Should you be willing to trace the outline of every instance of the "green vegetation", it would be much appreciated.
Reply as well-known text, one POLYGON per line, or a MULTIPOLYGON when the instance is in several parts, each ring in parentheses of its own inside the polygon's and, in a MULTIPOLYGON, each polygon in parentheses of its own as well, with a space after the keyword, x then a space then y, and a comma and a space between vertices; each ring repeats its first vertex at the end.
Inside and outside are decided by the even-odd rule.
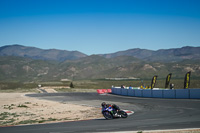
POLYGON ((29 107, 23 104, 20 104, 16 107, 23 108, 27 108, 29 107))
POLYGON ((15 113, 4 112, 0 114, 0 125, 8 125, 12 124, 15 120, 14 118, 16 118, 20 116, 15 113))
MULTIPOLYGON (((142 85, 140 84, 143 84, 147 86, 150 86, 151 84, 151 80, 128 80, 118 81, 98 80, 89 80, 85 81, 73 81, 75 88, 90 89, 107 89, 112 87, 110 86, 115 86, 120 87, 122 85, 129 87, 131 85, 133 87, 138 87, 142 85)), ((172 83, 176 86, 173 88, 178 89, 183 89, 184 85, 184 79, 171 79, 170 83, 172 83)), ((200 88, 200 80, 196 79, 191 79, 190 86, 190 88, 200 88)), ((165 86, 165 79, 160 79, 162 80, 157 80, 155 87, 158 88, 164 88, 165 86)))
MULTIPOLYGON (((183 78, 188 71, 192 71, 192 79, 200 79, 200 64, 199 59, 183 60, 178 61, 174 62, 150 61, 146 61, 129 56, 121 56, 113 58, 106 58, 96 55, 92 55, 87 57, 76 60, 69 60, 61 62, 51 61, 45 60, 36 60, 27 58, 6 56, 0 56, 0 80, 6 82, 15 82, 16 88, 21 88, 21 83, 23 83, 23 86, 27 85, 27 89, 32 86, 38 87, 35 83, 60 81, 63 79, 71 79, 72 81, 77 80, 84 80, 88 79, 90 80, 110 78, 115 78, 126 77, 124 78, 132 77, 150 80, 154 75, 158 75, 158 79, 162 79, 166 78, 167 74, 172 73, 172 78, 177 79, 183 78)), ((4 88, 7 86, 0 86, 0 88, 4 88)))
POLYGON ((0 91, 3 92, 37 92, 35 88, 37 88, 37 84, 35 83, 27 82, 23 83, 25 82, 0 82, 0 91))
MULTIPOLYGON (((6 109, 11 110, 17 107, 21 108, 28 108, 28 106, 23 104, 20 104, 17 106, 14 104, 10 104, 12 105, 5 105, 3 106, 5 110, 6 109)), ((25 104, 32 104, 29 102, 25 102, 25 104)))
POLYGON ((31 104, 31 102, 25 102, 25 104, 31 104))
MULTIPOLYGON (((6 112, 3 113, 1 113, 0 116, 0 121, 1 119, 0 124, 1 126, 6 125, 13 125, 28 124, 40 123, 51 122, 56 121, 71 120, 78 120, 79 118, 70 119, 68 118, 59 119, 51 118, 51 117, 47 119, 42 118, 42 117, 39 119, 35 119, 25 120, 17 122, 16 123, 16 119, 12 118, 9 117, 11 117, 15 115, 17 115, 13 113, 13 114, 6 112)), ((21 116, 16 116, 19 117, 21 116)))
POLYGON ((13 105, 9 106, 11 105, 4 105, 4 109, 7 109, 12 110, 13 109, 13 105))
POLYGON ((74 86, 72 82, 70 84, 70 88, 74 88, 74 86))
MULTIPOLYGON (((129 87, 130 85, 133 87, 138 87, 142 85, 143 84, 146 86, 150 86, 151 84, 151 79, 141 80, 122 80, 118 81, 114 80, 106 80, 100 79, 98 80, 74 80, 73 82, 73 86, 74 88, 64 88, 68 86, 70 86, 70 83, 56 82, 47 82, 33 83, 29 83, 9 82, 0 82, 0 92, 38 92, 36 89, 37 84, 41 84, 43 87, 46 86, 60 86, 65 87, 63 88, 59 89, 55 89, 58 91, 69 92, 75 92, 87 89, 91 90, 93 92, 97 89, 108 89, 112 86, 120 87, 122 85, 129 87)), ((176 79, 172 78, 170 82, 171 84, 172 82, 175 86, 173 87, 176 89, 183 89, 184 87, 184 79, 176 79)), ((200 88, 200 79, 197 79, 191 78, 190 84, 190 88, 200 88)), ((165 86, 165 79, 158 79, 156 83, 155 88, 164 88, 165 86)), ((6 108, 11 109, 14 107, 10 106, 4 107, 6 108)), ((84 91, 87 92, 89 91, 84 91)), ((27 104, 29 103, 24 103, 27 104)))
POLYGON ((21 124, 27 124, 40 123, 48 122, 53 121, 57 121, 58 119, 53 118, 43 119, 45 118, 40 118, 40 120, 37 119, 33 120, 27 120, 21 121, 18 123, 16 123, 16 125, 21 124))
POLYGON ((15 115, 15 113, 4 112, 0 114, 0 120, 4 120, 4 119, 9 117, 11 115, 15 115))

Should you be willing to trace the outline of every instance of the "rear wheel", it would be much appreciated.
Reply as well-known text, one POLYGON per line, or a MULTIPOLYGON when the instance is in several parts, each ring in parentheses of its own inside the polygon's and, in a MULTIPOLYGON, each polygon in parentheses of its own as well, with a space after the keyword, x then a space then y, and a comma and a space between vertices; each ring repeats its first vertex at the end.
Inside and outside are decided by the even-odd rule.
POLYGON ((103 116, 107 119, 109 120, 114 118, 113 117, 113 116, 110 112, 106 111, 104 113, 103 111, 103 116))
POLYGON ((124 111, 119 111, 119 115, 120 114, 122 118, 127 118, 128 116, 128 114, 124 111))

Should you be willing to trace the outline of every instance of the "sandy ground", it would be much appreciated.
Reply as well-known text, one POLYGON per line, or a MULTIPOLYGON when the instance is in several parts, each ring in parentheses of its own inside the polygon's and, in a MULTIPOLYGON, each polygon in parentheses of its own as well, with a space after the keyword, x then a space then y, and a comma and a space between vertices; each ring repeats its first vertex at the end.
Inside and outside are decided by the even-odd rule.
POLYGON ((34 98, 23 96, 26 94, 24 93, 0 93, 0 126, 16 125, 25 124, 48 123, 47 122, 69 121, 84 120, 89 119, 93 119, 102 117, 101 112, 102 111, 98 108, 89 107, 77 105, 61 103, 52 101, 42 100, 41 100, 34 98))

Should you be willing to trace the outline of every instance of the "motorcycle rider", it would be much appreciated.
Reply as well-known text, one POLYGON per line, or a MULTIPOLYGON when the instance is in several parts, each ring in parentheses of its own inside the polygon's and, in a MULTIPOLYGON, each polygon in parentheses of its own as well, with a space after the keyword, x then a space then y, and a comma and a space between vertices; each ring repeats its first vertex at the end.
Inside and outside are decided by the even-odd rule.
POLYGON ((113 109, 113 110, 114 115, 118 115, 117 114, 120 109, 116 104, 112 104, 111 106, 111 104, 107 104, 104 102, 103 101, 101 105, 103 110, 103 108, 112 107, 113 109))

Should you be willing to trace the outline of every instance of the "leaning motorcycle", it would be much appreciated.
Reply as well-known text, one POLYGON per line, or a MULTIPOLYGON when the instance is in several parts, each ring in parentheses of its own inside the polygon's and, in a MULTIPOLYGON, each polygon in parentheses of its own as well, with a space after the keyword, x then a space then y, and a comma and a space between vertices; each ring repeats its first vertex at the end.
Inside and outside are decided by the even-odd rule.
POLYGON ((112 119, 117 118, 121 118, 119 117, 123 118, 127 118, 128 116, 128 115, 125 111, 121 110, 120 110, 116 112, 118 113, 114 114, 114 109, 110 106, 108 107, 102 108, 102 113, 105 118, 109 120, 112 119))

